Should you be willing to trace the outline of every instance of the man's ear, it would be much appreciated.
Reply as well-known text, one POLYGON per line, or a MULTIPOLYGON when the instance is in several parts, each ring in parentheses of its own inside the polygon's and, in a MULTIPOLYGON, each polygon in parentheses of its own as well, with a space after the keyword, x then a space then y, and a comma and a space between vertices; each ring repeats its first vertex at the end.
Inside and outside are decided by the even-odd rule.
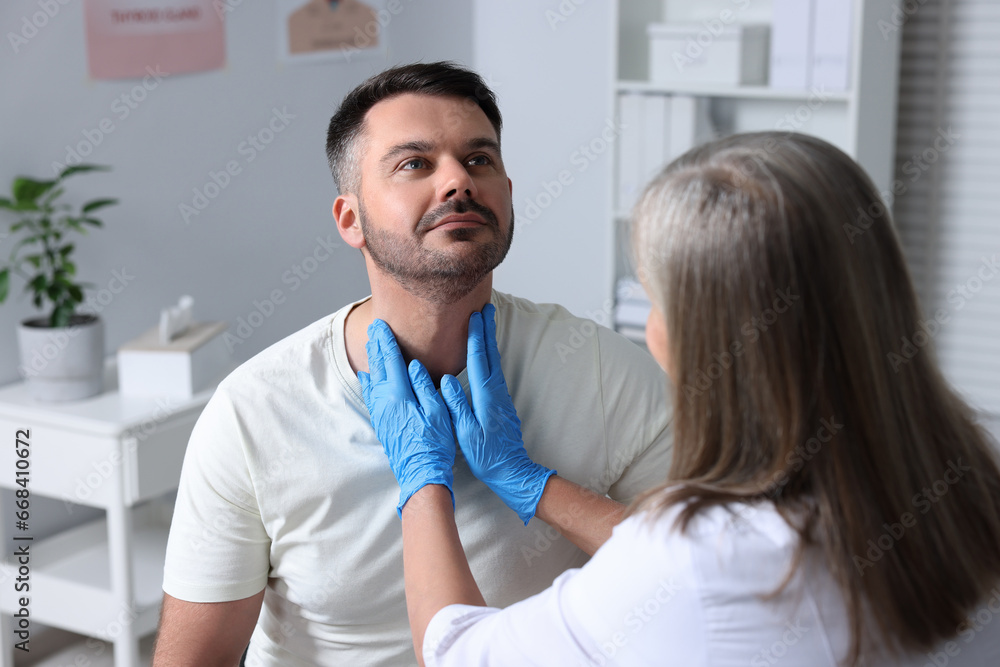
POLYGON ((353 248, 360 249, 366 246, 359 219, 357 198, 353 195, 339 195, 335 200, 332 208, 332 212, 338 231, 345 242, 353 248))

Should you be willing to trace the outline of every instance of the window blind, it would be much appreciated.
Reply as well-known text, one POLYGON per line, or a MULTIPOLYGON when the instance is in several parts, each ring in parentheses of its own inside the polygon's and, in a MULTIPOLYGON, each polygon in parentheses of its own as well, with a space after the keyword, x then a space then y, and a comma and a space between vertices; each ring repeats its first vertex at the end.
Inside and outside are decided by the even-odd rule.
POLYGON ((895 220, 927 319, 939 315, 940 325, 931 338, 946 376, 982 414, 995 433, 1000 422, 1000 4, 994 0, 907 0, 898 4, 903 10, 896 159, 896 179, 904 188, 894 201, 895 220))

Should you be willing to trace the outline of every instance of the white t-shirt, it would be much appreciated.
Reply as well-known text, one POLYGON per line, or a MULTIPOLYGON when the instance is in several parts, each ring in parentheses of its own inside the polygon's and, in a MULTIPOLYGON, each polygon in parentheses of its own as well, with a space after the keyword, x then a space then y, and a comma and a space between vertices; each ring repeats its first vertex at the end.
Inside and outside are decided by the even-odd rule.
MULTIPOLYGON (((742 504, 708 509, 695 518, 684 535, 672 528, 680 508, 674 507, 655 519, 641 514, 630 517, 617 526, 612 537, 583 568, 563 573, 547 591, 502 610, 464 605, 447 606, 433 617, 423 641, 426 667, 510 667, 645 666, 681 665, 687 667, 836 667, 849 651, 850 633, 843 596, 819 555, 811 551, 787 588, 772 602, 761 598, 777 589, 786 574, 799 538, 769 502, 754 506, 742 504)), ((898 662, 870 656, 867 667, 994 667, 1000 664, 1000 590, 997 586, 970 615, 970 625, 956 629, 956 637, 926 654, 913 655, 898 662)))
MULTIPOLYGON (((194 603, 239 600, 267 589, 249 650, 247 664, 290 667, 312 665, 390 666, 416 664, 405 608, 400 521, 396 513, 399 489, 373 430, 345 349, 344 322, 352 304, 275 344, 240 367, 221 383, 196 425, 186 453, 168 545, 163 589, 171 596, 194 603)), ((624 502, 666 478, 671 445, 667 377, 646 352, 609 330, 575 317, 559 306, 534 303, 493 291, 503 371, 520 418, 527 452, 535 461, 558 471, 559 475, 624 502)), ((457 524, 473 572, 488 603, 501 608, 546 589, 560 573, 586 563, 587 556, 539 519, 526 526, 472 474, 458 451, 454 473, 457 524)), ((467 390, 466 371, 457 376, 467 390)))

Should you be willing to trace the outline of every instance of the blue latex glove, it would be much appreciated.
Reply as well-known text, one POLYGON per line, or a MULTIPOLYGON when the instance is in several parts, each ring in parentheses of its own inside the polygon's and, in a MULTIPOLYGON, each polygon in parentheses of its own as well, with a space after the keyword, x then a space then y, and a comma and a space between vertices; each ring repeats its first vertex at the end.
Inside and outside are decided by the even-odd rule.
POLYGON ((415 359, 406 367, 401 352, 389 327, 383 320, 375 319, 368 329, 369 340, 366 345, 370 373, 358 372, 363 394, 376 434, 383 447, 400 488, 400 496, 397 512, 401 519, 402 507, 414 493, 427 484, 442 484, 451 491, 454 508, 453 473, 455 442, 450 415, 425 368, 415 359))
POLYGON ((525 450, 518 417, 507 388, 500 364, 500 356, 496 340, 495 307, 488 303, 481 313, 472 313, 469 326, 467 370, 472 401, 471 409, 458 380, 448 374, 441 379, 442 394, 450 412, 459 444, 475 476, 481 480, 513 510, 526 525, 534 515, 548 478, 556 472, 533 462, 525 450))

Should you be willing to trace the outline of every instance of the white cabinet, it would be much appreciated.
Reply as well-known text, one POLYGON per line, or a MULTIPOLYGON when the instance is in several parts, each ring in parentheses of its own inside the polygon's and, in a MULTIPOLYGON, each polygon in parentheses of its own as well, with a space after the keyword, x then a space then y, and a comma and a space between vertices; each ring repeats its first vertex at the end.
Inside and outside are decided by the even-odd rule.
MULTIPOLYGON (((649 48, 646 29, 649 24, 677 21, 705 26, 705 49, 712 48, 711 35, 718 25, 732 23, 772 23, 774 3, 768 0, 623 0, 618 3, 617 83, 614 91, 619 100, 628 95, 690 97, 705 101, 716 135, 765 130, 799 132, 816 135, 841 148, 864 168, 887 200, 891 201, 894 170, 900 31, 892 28, 899 20, 892 0, 845 0, 850 6, 850 31, 848 87, 840 91, 817 85, 801 89, 780 89, 767 86, 705 85, 696 82, 672 83, 652 83, 649 79, 649 48)), ((616 279, 630 273, 626 262, 628 203, 621 203, 616 185, 613 203, 616 226, 616 279)), ((634 165, 623 165, 620 153, 615 166, 616 179, 634 169, 634 165)), ((829 6, 831 0, 813 0, 829 6)))
POLYGON ((14 501, 27 500, 27 506, 11 507, 6 493, 0 511, 15 518, 14 535, 3 535, 4 560, 0 563, 0 653, 4 665, 12 665, 23 596, 27 601, 28 624, 41 623, 114 643, 115 665, 137 667, 139 638, 157 629, 166 539, 172 508, 162 497, 177 486, 186 445, 192 428, 213 390, 182 400, 123 397, 113 389, 93 398, 69 403, 47 404, 34 402, 21 382, 0 389, 0 488, 16 490, 14 501), (32 500, 41 496, 103 509, 106 517, 65 530, 45 539, 34 539, 32 527, 39 519, 32 500), (21 564, 14 555, 18 549, 29 552, 21 564), (15 590, 19 575, 29 590, 15 590))

